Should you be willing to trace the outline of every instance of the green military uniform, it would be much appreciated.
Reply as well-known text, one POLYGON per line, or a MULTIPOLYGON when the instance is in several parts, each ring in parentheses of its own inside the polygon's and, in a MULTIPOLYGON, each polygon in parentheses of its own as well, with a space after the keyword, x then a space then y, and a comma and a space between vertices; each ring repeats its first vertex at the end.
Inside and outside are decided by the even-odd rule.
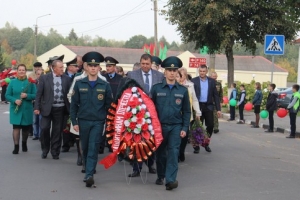
MULTIPOLYGON (((219 132, 219 127, 218 116, 216 106, 214 106, 214 131, 215 133, 219 132)), ((222 85, 221 83, 216 81, 216 86, 220 101, 220 103, 223 103, 223 92, 222 85)))
MULTIPOLYGON (((154 85, 151 90, 151 96, 156 108, 160 122, 162 127, 163 141, 157 150, 157 161, 156 159, 158 180, 157 180, 156 184, 161 185, 164 178, 166 179, 166 184, 167 190, 169 184, 173 184, 176 183, 176 187, 169 187, 169 189, 177 188, 177 182, 176 180, 178 169, 178 163, 179 149, 181 141, 180 133, 183 131, 187 132, 190 123, 191 111, 188 91, 187 88, 177 83, 177 82, 173 85, 168 85, 165 78, 161 83, 154 85)), ((180 59, 176 57, 169 57, 163 61, 162 66, 167 70, 171 68, 177 69, 183 65, 180 59)))
MULTIPOLYGON (((85 180, 86 179, 92 178, 97 164, 98 158, 98 151, 100 142, 101 134, 102 134, 108 109, 112 101, 112 92, 110 87, 108 83, 102 80, 97 76, 97 81, 89 81, 89 77, 84 78, 76 81, 72 94, 70 114, 71 114, 71 120, 73 125, 79 125, 79 134, 82 147, 83 154, 83 158, 86 168, 85 180)), ((89 56, 85 57, 83 55, 83 61, 89 60, 89 56)), ((101 58, 98 62, 96 58, 92 60, 97 64, 102 60, 101 58)), ((90 54, 93 56, 94 52, 90 54)))

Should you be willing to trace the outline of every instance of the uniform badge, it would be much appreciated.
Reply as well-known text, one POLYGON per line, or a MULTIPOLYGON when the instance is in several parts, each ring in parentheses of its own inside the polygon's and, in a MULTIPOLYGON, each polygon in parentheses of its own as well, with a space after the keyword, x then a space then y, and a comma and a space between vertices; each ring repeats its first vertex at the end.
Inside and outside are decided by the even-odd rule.
POLYGON ((175 101, 177 105, 180 105, 181 103, 181 99, 176 99, 176 101, 175 101))
POLYGON ((98 100, 103 100, 104 96, 103 94, 98 94, 98 100))
POLYGON ((175 65, 173 64, 171 64, 172 69, 175 65))
POLYGON ((91 62, 94 63, 95 63, 95 59, 92 59, 91 62))

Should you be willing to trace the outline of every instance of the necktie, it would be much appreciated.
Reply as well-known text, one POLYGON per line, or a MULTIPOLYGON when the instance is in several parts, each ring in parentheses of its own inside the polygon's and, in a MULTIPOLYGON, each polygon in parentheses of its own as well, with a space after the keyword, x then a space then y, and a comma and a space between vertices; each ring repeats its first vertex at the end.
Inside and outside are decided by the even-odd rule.
POLYGON ((149 78, 148 76, 150 75, 147 73, 143 75, 147 76, 146 77, 145 84, 145 88, 148 93, 150 91, 149 78))

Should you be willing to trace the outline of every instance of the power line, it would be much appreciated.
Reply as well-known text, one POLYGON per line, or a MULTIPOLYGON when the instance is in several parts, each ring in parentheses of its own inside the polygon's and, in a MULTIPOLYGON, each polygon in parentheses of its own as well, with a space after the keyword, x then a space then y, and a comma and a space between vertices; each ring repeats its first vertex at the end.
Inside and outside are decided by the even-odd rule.
POLYGON ((79 32, 78 34, 89 32, 91 32, 99 29, 102 28, 109 26, 123 19, 127 16, 131 14, 131 12, 140 7, 142 7, 149 3, 150 2, 147 2, 149 0, 146 0, 144 1, 135 7, 119 17, 105 24, 95 28, 85 31, 79 32), (148 3, 144 4, 146 2, 148 3))
MULTIPOLYGON (((110 16, 112 17, 101 18, 89 20, 84 21, 72 22, 62 24, 50 25, 44 26, 39 26, 40 29, 42 27, 42 28, 51 27, 62 26, 76 24, 84 23, 89 22, 97 21, 107 19, 119 17, 125 15, 123 14, 124 15, 110 16)), ((145 12, 150 10, 142 10, 144 11, 139 11, 127 14, 130 15, 140 13, 145 12)))

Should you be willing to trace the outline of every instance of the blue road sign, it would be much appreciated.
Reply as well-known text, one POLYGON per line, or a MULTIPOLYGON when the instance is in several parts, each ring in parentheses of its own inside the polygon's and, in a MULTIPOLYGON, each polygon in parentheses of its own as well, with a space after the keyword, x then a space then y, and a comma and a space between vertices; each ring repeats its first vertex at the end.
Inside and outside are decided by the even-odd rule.
POLYGON ((269 55, 284 55, 284 51, 285 37, 284 35, 265 35, 264 48, 264 54, 269 55))

